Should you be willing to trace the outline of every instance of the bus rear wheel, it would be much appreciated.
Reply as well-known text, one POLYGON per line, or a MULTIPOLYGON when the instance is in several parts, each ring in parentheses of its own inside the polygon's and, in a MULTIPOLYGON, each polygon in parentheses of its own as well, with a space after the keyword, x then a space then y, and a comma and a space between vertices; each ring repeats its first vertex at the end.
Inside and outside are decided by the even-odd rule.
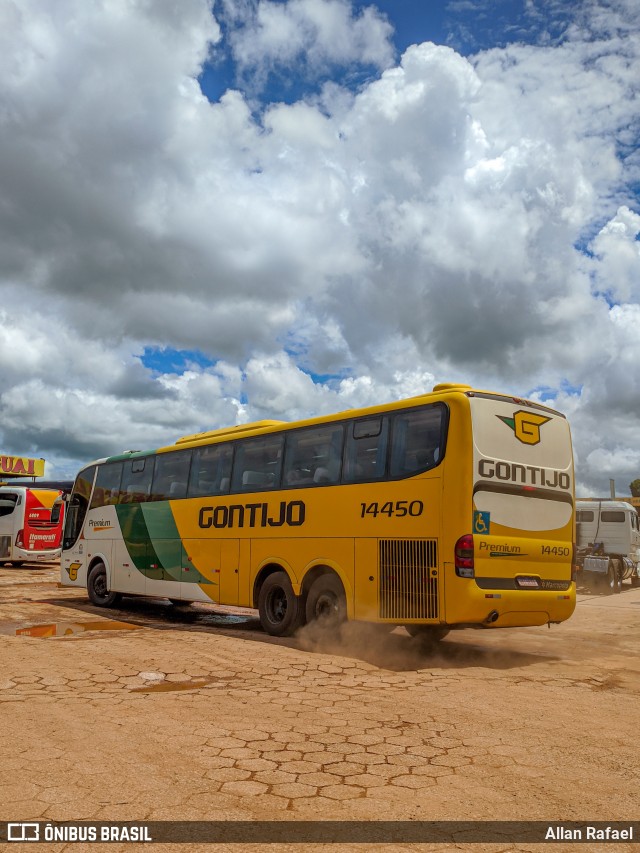
POLYGON ((99 562, 94 565, 89 574, 87 584, 87 588, 90 601, 96 606, 105 607, 111 607, 117 604, 121 597, 119 593, 110 591, 108 587, 106 568, 103 562, 99 562))
POLYGON ((272 636, 291 636, 303 622, 303 612, 300 600, 294 593, 287 573, 283 571, 277 571, 267 577, 260 590, 258 601, 259 618, 263 629, 272 636))
POLYGON ((313 582, 307 597, 305 610, 307 622, 314 622, 324 627, 336 628, 346 620, 347 616, 346 599, 343 586, 339 578, 333 574, 323 574, 313 582))

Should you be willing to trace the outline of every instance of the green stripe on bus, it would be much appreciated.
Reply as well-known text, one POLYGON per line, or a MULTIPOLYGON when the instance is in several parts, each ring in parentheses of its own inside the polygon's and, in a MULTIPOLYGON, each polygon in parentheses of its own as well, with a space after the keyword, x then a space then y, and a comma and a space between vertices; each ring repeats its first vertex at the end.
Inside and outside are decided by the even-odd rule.
POLYGON ((116 511, 122 534, 127 550, 136 568, 147 577, 151 579, 190 583, 211 583, 193 565, 185 554, 175 521, 168 502, 154 502, 143 504, 117 504, 116 511))

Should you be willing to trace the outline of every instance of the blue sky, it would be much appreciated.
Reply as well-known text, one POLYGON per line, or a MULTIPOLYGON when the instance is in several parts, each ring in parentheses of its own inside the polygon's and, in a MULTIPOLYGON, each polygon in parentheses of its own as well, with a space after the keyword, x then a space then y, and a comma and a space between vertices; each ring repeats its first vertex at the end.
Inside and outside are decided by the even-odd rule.
MULTIPOLYGON (((513 42, 534 43, 538 41, 549 42, 560 39, 568 21, 568 15, 562 4, 541 0, 530 2, 523 0, 416 0, 383 0, 374 4, 356 0, 352 4, 356 16, 373 5, 386 17, 393 28, 392 42, 399 57, 409 45, 429 41, 449 46, 465 57, 497 46, 502 47, 513 42)), ((267 88, 261 94, 262 101, 279 100, 289 103, 311 93, 329 77, 355 89, 369 78, 375 70, 364 66, 356 71, 352 68, 342 68, 340 74, 335 67, 330 73, 311 80, 289 74, 271 74, 267 88)), ((202 90, 210 100, 216 101, 227 88, 238 85, 237 69, 224 40, 214 49, 211 61, 203 67, 200 79, 202 90)), ((224 15, 220 15, 223 33, 227 31, 224 15)), ((287 0, 272 0, 284 4, 287 0)))

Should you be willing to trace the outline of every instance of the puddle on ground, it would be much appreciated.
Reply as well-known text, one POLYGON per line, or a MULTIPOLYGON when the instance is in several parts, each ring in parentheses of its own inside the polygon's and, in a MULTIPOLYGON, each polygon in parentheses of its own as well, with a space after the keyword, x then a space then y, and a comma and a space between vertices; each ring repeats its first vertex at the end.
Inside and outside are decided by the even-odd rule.
POLYGON ((75 635, 91 631, 108 631, 131 630, 137 629, 142 626, 114 620, 106 620, 102 621, 72 622, 58 622, 47 624, 31 625, 16 630, 16 635, 44 638, 68 636, 75 635))
POLYGON ((140 687, 132 688, 129 692, 142 693, 160 693, 178 691, 194 690, 212 685, 223 686, 227 686, 225 682, 219 680, 214 678, 201 678, 190 681, 171 682, 167 681, 157 682, 140 687))
POLYGON ((251 616, 237 615, 219 613, 215 613, 198 618, 198 623, 220 626, 235 624, 240 624, 244 623, 255 622, 256 618, 251 616))

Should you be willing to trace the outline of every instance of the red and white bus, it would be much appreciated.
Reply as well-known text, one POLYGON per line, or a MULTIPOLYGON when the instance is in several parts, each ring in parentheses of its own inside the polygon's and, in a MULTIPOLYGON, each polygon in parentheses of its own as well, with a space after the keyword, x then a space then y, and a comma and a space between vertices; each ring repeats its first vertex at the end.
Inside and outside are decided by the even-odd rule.
POLYGON ((15 486, 0 486, 0 565, 9 562, 16 566, 26 563, 38 563, 59 559, 61 551, 61 539, 64 522, 64 510, 52 522, 51 513, 54 502, 62 494, 62 490, 15 486))

